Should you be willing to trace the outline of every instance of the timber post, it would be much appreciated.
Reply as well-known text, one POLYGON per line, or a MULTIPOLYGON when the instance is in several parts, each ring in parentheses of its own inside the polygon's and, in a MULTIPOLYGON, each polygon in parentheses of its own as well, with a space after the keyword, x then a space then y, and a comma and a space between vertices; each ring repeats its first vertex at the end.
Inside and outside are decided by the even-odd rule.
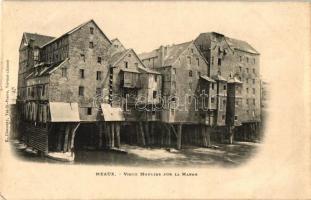
POLYGON ((120 145, 120 122, 116 122, 115 125, 115 131, 116 143, 116 147, 118 147, 119 149, 120 145))
POLYGON ((182 129, 182 124, 180 124, 182 123, 178 124, 177 139, 177 148, 178 150, 181 149, 181 143, 182 129))
POLYGON ((64 143, 63 148, 63 152, 67 152, 68 148, 68 140, 70 129, 70 124, 66 124, 65 127, 66 125, 65 132, 64 143))
POLYGON ((99 136, 98 147, 99 149, 102 148, 103 144, 103 129, 102 124, 103 123, 99 122, 99 127, 98 125, 99 131, 99 136))

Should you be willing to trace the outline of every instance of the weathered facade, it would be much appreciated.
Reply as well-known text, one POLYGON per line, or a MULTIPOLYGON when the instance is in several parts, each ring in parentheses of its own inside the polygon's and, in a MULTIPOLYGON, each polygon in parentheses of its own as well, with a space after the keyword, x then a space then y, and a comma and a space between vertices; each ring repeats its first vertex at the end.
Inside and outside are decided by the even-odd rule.
POLYGON ((182 144, 193 144, 205 146, 210 146, 210 135, 214 132, 213 138, 228 137, 232 143, 234 131, 240 126, 247 132, 244 125, 253 128, 260 120, 260 98, 259 57, 258 52, 245 42, 231 39, 217 33, 207 33, 201 34, 193 41, 175 45, 163 46, 151 52, 138 55, 133 49, 128 49, 117 39, 110 40, 92 19, 57 38, 35 34, 24 33, 20 49, 20 59, 17 102, 21 120, 21 125, 25 130, 21 136, 28 145, 46 154, 50 152, 72 152, 74 148, 81 146, 88 148, 109 148, 120 147, 121 142, 126 142, 132 144, 170 146, 174 144, 180 149, 182 144))

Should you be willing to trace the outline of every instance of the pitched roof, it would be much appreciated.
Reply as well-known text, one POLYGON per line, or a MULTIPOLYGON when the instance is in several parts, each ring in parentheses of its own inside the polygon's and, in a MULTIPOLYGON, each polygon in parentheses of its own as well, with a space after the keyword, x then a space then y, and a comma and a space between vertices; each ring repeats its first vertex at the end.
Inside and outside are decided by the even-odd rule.
POLYGON ((36 72, 33 72, 24 79, 28 79, 32 78, 45 76, 50 74, 59 67, 66 61, 69 59, 67 57, 67 59, 53 63, 54 64, 45 64, 41 65, 41 70, 36 72))
POLYGON ((180 54, 184 52, 185 50, 193 41, 189 41, 191 42, 187 42, 170 46, 167 47, 167 52, 165 56, 164 57, 164 66, 169 66, 173 65, 180 55, 180 54))
POLYGON ((54 37, 43 35, 35 33, 31 33, 25 32, 24 34, 27 44, 29 44, 31 39, 33 41, 33 45, 36 46, 41 46, 46 43, 54 39, 54 37))
POLYGON ((148 68, 138 67, 138 69, 150 74, 162 74, 154 70, 148 68))
POLYGON ((95 24, 95 25, 101 32, 104 36, 109 42, 111 45, 111 41, 108 38, 98 26, 93 19, 92 19, 88 21, 84 23, 83 23, 69 31, 58 37, 42 45, 41 47, 43 47, 63 37, 67 35, 69 35, 80 29, 85 25, 91 22, 95 24))
POLYGON ((213 76, 213 79, 219 81, 227 82, 227 80, 223 77, 220 75, 217 75, 213 76))
POLYGON ((140 74, 140 73, 137 69, 133 68, 124 68, 120 70, 126 72, 136 73, 140 74))
POLYGON ((199 77, 209 82, 216 82, 216 81, 209 77, 205 75, 203 75, 199 77))
POLYGON ((229 78, 228 83, 234 83, 240 84, 244 83, 242 82, 236 77, 232 78, 229 78))
POLYGON ((166 52, 166 53, 163 59, 164 59, 164 66, 171 66, 177 60, 179 56, 193 41, 188 41, 190 42, 186 42, 178 44, 163 46, 165 47, 161 46, 161 47, 150 52, 146 52, 139 54, 140 59, 142 60, 151 58, 159 56, 158 55, 158 50, 159 52, 160 48, 164 48, 166 52))
POLYGON ((118 52, 114 54, 108 59, 108 63, 113 67, 128 53, 131 49, 126 49, 126 50, 118 52))
POLYGON ((208 40, 212 40, 212 35, 216 35, 222 37, 224 37, 225 41, 226 41, 230 48, 237 50, 239 50, 254 54, 259 54, 259 52, 248 43, 245 41, 240 40, 228 37, 220 33, 214 32, 205 32, 207 33, 203 33, 199 34, 202 35, 206 36, 208 40))
POLYGON ((231 48, 247 52, 254 54, 258 54, 260 53, 256 51, 250 44, 245 41, 240 40, 227 37, 225 37, 228 44, 231 48))
POLYGON ((150 52, 144 52, 138 55, 141 60, 149 59, 150 58, 157 57, 158 56, 158 52, 156 51, 159 49, 156 49, 150 52))

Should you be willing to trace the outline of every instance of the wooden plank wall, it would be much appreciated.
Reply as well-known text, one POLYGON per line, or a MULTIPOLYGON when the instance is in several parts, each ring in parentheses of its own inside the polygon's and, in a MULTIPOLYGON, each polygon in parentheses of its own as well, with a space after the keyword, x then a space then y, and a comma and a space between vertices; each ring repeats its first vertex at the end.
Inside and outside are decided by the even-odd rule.
POLYGON ((30 125, 28 124, 25 126, 28 138, 27 142, 26 142, 27 144, 35 149, 36 149, 45 153, 48 153, 48 132, 47 128, 39 127, 35 127, 34 125, 30 125))

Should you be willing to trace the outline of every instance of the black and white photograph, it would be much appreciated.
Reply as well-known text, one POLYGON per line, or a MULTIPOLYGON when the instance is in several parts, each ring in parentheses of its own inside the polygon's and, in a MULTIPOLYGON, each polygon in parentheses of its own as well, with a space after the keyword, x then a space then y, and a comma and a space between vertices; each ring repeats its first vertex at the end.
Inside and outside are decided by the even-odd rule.
POLYGON ((310 30, 310 4, 306 2, 265 2, 165 1, 24 1, 2 1, 2 34, 1 101, 3 138, 1 142, 1 163, 5 163, 0 169, 0 178, 4 177, 0 196, 4 199, 179 199, 236 198, 240 199, 277 198, 308 198, 311 186, 310 178, 300 179, 310 174, 310 147, 309 106, 310 30), (24 194, 22 183, 34 188, 24 194), (193 192, 184 190, 187 184, 193 185, 193 192), (14 186, 21 189, 18 194, 13 194, 14 186), (83 181, 81 192, 77 189, 79 181, 83 181), (60 193, 52 194, 54 184, 60 193), (18 176, 22 177, 16 185, 14 181, 18 176), (30 192, 38 187, 43 189, 37 192, 30 192), (171 186, 165 187, 162 183, 167 182, 171 186))

